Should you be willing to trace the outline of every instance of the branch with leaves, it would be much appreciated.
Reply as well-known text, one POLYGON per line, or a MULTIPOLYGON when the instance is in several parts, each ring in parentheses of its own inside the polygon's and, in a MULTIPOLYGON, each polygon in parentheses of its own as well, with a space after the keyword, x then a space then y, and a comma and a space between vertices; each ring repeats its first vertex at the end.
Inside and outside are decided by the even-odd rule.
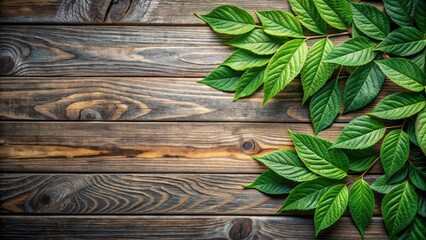
POLYGON ((263 85, 264 99, 262 106, 279 93, 299 75, 304 92, 303 103, 308 102, 315 134, 329 127, 340 113, 343 100, 343 114, 363 108, 375 99, 385 81, 391 81, 405 90, 384 97, 368 115, 355 118, 344 128, 334 143, 314 136, 289 131, 296 150, 278 150, 263 156, 252 157, 271 168, 247 186, 268 194, 289 194, 279 211, 315 209, 314 221, 316 235, 336 222, 349 206, 350 214, 362 237, 373 215, 374 201, 373 190, 385 195, 381 204, 382 213, 389 236, 393 239, 423 239, 426 234, 426 197, 426 89, 425 61, 426 31, 426 0, 384 0, 384 13, 373 5, 354 3, 344 0, 289 0, 292 13, 278 10, 254 11, 261 23, 256 22, 250 13, 239 7, 227 5, 221 6, 204 15, 197 15, 219 33, 235 36, 228 44, 238 49, 216 69, 200 82, 222 91, 235 93, 234 101, 251 95, 263 85), (385 173, 370 185, 364 178, 365 174, 380 161, 385 173), (351 35, 349 40, 337 46, 331 41, 332 36, 351 35), (347 71, 349 75, 342 94, 339 82, 344 80, 341 76, 342 71, 347 71), (307 40, 316 42, 308 49, 307 40), (332 27, 340 32, 329 32, 332 27))

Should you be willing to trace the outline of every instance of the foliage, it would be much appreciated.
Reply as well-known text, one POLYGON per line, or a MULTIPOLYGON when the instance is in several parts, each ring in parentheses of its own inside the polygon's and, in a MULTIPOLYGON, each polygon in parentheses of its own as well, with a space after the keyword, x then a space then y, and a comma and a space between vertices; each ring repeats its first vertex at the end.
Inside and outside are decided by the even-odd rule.
POLYGON ((278 150, 262 156, 252 157, 271 168, 245 188, 254 188, 268 194, 289 194, 279 211, 315 209, 315 235, 337 222, 347 208, 362 238, 372 218, 375 203, 373 191, 385 195, 381 204, 382 213, 389 236, 393 239, 419 239, 426 234, 425 218, 426 164, 426 85, 425 62, 426 32, 426 0, 384 0, 384 12, 371 4, 351 3, 346 0, 289 0, 293 13, 278 10, 254 11, 261 24, 257 23, 248 11, 234 6, 222 5, 206 15, 198 15, 217 32, 223 34, 234 35, 229 45, 238 48, 233 54, 201 82, 222 91, 235 92, 234 101, 251 95, 263 85, 264 97, 262 106, 279 93, 296 78, 300 76, 304 94, 302 103, 308 102, 315 135, 330 126, 338 116, 343 104, 343 114, 360 109, 370 104, 378 96, 385 79, 401 89, 384 97, 366 116, 355 117, 345 126, 335 142, 330 142, 318 137, 289 131, 296 150, 278 150), (385 173, 374 181, 365 178, 366 173, 380 161, 385 173), (331 40, 336 36, 352 36, 338 46, 331 40), (340 88, 346 77, 349 73, 343 92, 340 88))

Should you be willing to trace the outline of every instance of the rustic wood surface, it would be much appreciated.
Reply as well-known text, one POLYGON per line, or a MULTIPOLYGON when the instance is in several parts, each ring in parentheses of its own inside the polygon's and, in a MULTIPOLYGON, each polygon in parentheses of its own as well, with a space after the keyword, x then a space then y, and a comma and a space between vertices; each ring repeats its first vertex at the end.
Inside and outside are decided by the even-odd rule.
MULTIPOLYGON (((1 26, 0 33, 0 41, 2 45, 0 52, 0 58, 4 64, 0 69, 0 75, 27 76, 130 76, 203 77, 229 56, 234 48, 224 45, 230 38, 215 33, 205 27, 162 26, 160 32, 157 26, 83 26, 19 25, 1 26)), ((337 44, 347 40, 348 36, 331 37, 337 44)))
MULTIPOLYGON (((259 1, 237 0, 139 0, 106 0, 102 1, 94 0, 17 0, 10 1, 0 0, 0 22, 11 23, 50 23, 73 24, 77 23, 106 24, 110 23, 133 24, 192 25, 199 25, 203 22, 193 17, 193 13, 205 13, 209 12, 214 8, 224 4, 236 5, 250 10, 255 9, 263 10, 268 9, 279 9, 289 11, 290 8, 287 2, 283 0, 263 0, 259 1)), ((364 0, 363 2, 374 4, 379 7, 382 6, 379 0, 364 0)))
MULTIPOLYGON (((284 196, 271 197, 252 189, 244 190, 243 186, 255 180, 257 175, 241 174, 237 177, 233 174, 98 174, 3 174, 0 177, 1 184, 0 213, 38 213, 61 214, 192 214, 215 215, 231 214, 236 215, 271 215, 276 214, 283 202, 284 196)), ((372 182, 377 179, 377 175, 369 175, 365 180, 372 182)), ((306 214, 306 212, 288 212, 284 215, 295 215, 306 214)), ((380 213, 380 207, 377 203, 374 211, 376 215, 380 213)))
MULTIPOLYGON (((269 102, 264 108, 260 108, 263 98, 263 94, 260 90, 250 98, 232 102, 233 94, 220 92, 205 85, 197 84, 198 78, 103 77, 53 77, 49 78, 35 77, 31 78, 3 77, 0 81, 0 119, 19 120, 114 120, 136 121, 142 120, 157 121, 209 121, 213 122, 228 121, 255 122, 279 122, 310 123, 309 110, 308 104, 301 105, 303 95, 300 81, 294 81, 281 93, 269 102)), ((374 102, 360 111, 339 116, 336 122, 347 122, 355 116, 371 111, 373 106, 385 96, 401 89, 390 81, 386 81, 381 92, 374 102)), ((342 80, 342 90, 344 85, 342 80)))
MULTIPOLYGON (((0 129, 1 134, 0 157, 0 170, 10 172, 142 172, 149 173, 159 172, 224 173, 260 173, 266 169, 263 165, 251 159, 250 155, 261 155, 277 149, 294 149, 287 129, 302 133, 313 134, 311 124, 287 123, 209 123, 193 122, 177 123, 173 122, 165 123, 143 123, 123 122, 119 124, 114 122, 2 122, 0 129)), ((317 136, 330 140, 335 140, 345 124, 335 124, 330 128, 317 136)), ((382 168, 377 165, 370 173, 383 173, 382 168)))
MULTIPOLYGON (((127 239, 230 239, 234 240, 241 239, 314 239, 313 220, 309 217, 271 216, 185 216, 47 216, 37 216, 6 216, 2 218, 2 226, 9 230, 3 234, 7 238, 34 239, 34 236, 45 236, 50 239, 60 239, 71 236, 78 239, 116 239, 120 238, 127 239)), ((331 229, 325 230, 318 239, 358 239, 360 235, 348 217, 344 217, 331 229)), ((365 239, 386 239, 385 229, 381 218, 373 217, 372 221, 365 233, 365 239)))
MULTIPOLYGON (((295 81, 265 107, 260 108, 263 95, 260 91, 251 98, 232 103, 232 94, 223 93, 197 83, 234 50, 224 44, 230 38, 214 33, 192 13, 205 13, 222 4, 238 5, 250 9, 290 9, 286 0, 247 1, 243 0, 113 0, 106 1, 84 0, 0 0, 0 238, 5 239, 62 239, 66 238, 97 239, 314 239, 312 212, 290 212, 280 216, 276 214, 285 197, 265 195, 252 189, 244 190, 242 186, 252 181, 267 168, 251 159, 250 155, 261 155, 277 149, 294 149, 287 130, 312 134, 308 108, 300 104, 302 95, 299 81, 295 81)), ((320 234, 320 239, 357 239, 360 235, 346 214, 336 225, 320 234)), ((366 239, 385 239, 386 234, 380 212, 378 195, 373 220, 366 232, 366 239)), ((318 136, 333 141, 347 121, 372 109, 371 105, 364 110, 338 117, 336 124, 318 136)), ((387 82, 375 102, 400 88, 387 82)), ((384 172, 377 164, 365 178, 371 182, 384 172)), ((332 38, 337 43, 345 42, 348 36, 332 38)), ((382 8, 380 1, 368 1, 382 8)))

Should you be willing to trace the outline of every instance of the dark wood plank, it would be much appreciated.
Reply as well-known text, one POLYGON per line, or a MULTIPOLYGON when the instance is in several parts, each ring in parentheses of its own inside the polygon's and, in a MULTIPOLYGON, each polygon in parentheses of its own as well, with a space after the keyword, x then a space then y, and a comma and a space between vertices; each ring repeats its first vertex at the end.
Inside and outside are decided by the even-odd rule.
MULTIPOLYGON (((312 134, 311 124, 247 123, 147 123, 118 122, 0 122, 0 171, 17 172, 144 172, 177 172, 232 173, 259 173, 266 169, 248 156, 253 155, 260 155, 276 149, 292 149, 293 145, 288 133, 288 129, 298 132, 312 134)), ((329 140, 335 140, 345 124, 335 124, 332 128, 318 135, 329 140)), ((372 172, 383 172, 379 167, 372 172)))
MULTIPOLYGON (((95 216, 1 216, 1 234, 8 239, 24 239, 45 238, 62 239, 67 238, 90 239, 116 239, 120 238, 129 239, 235 239, 315 239, 312 218, 283 216, 271 217, 264 217, 248 216, 244 217, 222 216, 95 216)), ((349 217, 343 217, 334 226, 320 234, 319 239, 360 239, 359 234, 349 217)), ((382 218, 374 217, 365 233, 365 239, 387 239, 387 237, 382 218)))
MULTIPOLYGON (((245 190, 242 186, 246 185, 254 180, 259 175, 210 174, 60 174, 0 174, 0 213, 15 213, 74 214, 188 214, 221 215, 225 214, 240 215, 275 215, 284 201, 284 196, 269 196, 252 189, 245 190)), ((379 176, 371 175, 366 177, 367 181, 372 182, 379 176)), ((309 212, 286 212, 291 215, 309 214, 309 212)), ((376 203, 375 214, 380 214, 380 206, 376 203)))
MULTIPOLYGON (((308 104, 301 106, 302 90, 299 81, 295 81, 263 108, 259 108, 263 98, 262 90, 248 99, 232 102, 233 95, 215 90, 205 85, 196 83, 200 79, 194 78, 150 78, 120 77, 93 77, 87 78, 75 77, 29 78, 5 77, 0 80, 0 118, 15 120, 98 120, 155 121, 233 121, 256 122, 310 122, 308 104)), ((347 122, 354 117, 370 111, 375 104, 385 96, 401 89, 389 81, 386 81, 382 91, 374 102, 359 112, 339 116, 336 122, 347 122)))
MULTIPOLYGON (((193 13, 206 13, 223 4, 231 4, 243 7, 249 10, 256 9, 260 10, 271 9, 280 9, 288 11, 290 10, 288 2, 281 0, 266 0, 258 1, 236 0, 217 0, 215 1, 205 0, 122 0, 118 1, 114 0, 105 1, 85 0, 72 1, 68 0, 15 0, 11 1, 0 1, 0 22, 15 23, 109 23, 156 24, 201 24, 202 22, 193 16, 193 13)), ((377 6, 382 7, 380 1, 370 1, 363 2, 371 2, 377 6)))
MULTIPOLYGON (((0 75, 33 76, 159 76, 182 77, 203 77, 229 56, 233 49, 224 45, 229 38, 215 34, 208 27, 190 27, 126 26, 1 26, 0 31, 0 75)), ((340 36, 332 39, 337 43, 347 40, 348 36, 340 36)))

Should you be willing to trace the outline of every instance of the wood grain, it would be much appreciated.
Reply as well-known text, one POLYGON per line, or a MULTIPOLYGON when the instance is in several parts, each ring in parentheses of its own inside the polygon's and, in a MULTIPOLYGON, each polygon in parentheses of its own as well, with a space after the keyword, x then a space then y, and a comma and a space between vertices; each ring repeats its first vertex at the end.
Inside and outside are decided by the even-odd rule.
MULTIPOLYGON (((0 220, 3 227, 1 234, 7 238, 32 239, 36 236, 52 239, 76 238, 81 239, 116 239, 120 238, 131 239, 258 239, 315 239, 312 218, 302 217, 279 216, 273 217, 247 216, 243 217, 225 216, 106 216, 1 216, 0 220)), ((343 217, 331 228, 321 233, 318 239, 359 239, 359 234, 349 217, 343 217)), ((365 233, 365 239, 387 239, 387 237, 382 218, 374 217, 365 233)))
MULTIPOLYGON (((203 77, 229 56, 233 50, 224 44, 229 38, 212 32, 208 27, 165 26, 160 28, 155 26, 17 26, 0 26, 0 75, 33 76, 138 76, 203 77)), ((337 44, 347 40, 348 36, 342 36, 332 38, 337 44)))
MULTIPOLYGON (((97 122, 0 122, 0 171, 15 172, 118 172, 161 172, 228 173, 259 173, 266 170, 261 164, 253 160, 248 156, 265 154, 275 149, 292 149, 293 145, 288 133, 288 129, 298 132, 312 134, 311 124, 252 123, 199 123, 189 122, 181 123, 171 122, 167 123, 97 122)), ((334 126, 325 132, 319 134, 320 137, 330 140, 336 139, 344 124, 334 124, 334 126)), ((378 173, 382 172, 382 168, 378 167, 371 172, 378 173)))
MULTIPOLYGON (((0 174, 0 213, 10 213, 31 214, 35 213, 52 214, 186 214, 221 215, 225 214, 240 215, 275 215, 284 201, 284 196, 269 196, 252 189, 245 190, 242 186, 246 185, 253 181, 258 175, 236 174, 71 174, 0 174)), ((287 215, 313 214, 312 212, 295 211, 283 213, 287 215)), ((366 176, 367 181, 372 182, 377 179, 377 175, 366 176)), ((375 209, 375 215, 380 214, 380 205, 376 204, 375 209)))
MULTIPOLYGON (((302 89, 299 81, 294 81, 281 93, 269 102, 264 108, 260 108, 263 97, 263 91, 259 92, 247 99, 232 102, 233 94, 220 92, 205 85, 196 83, 199 78, 99 77, 35 77, 31 78, 5 77, 0 80, 0 119, 21 120, 101 120, 116 121, 120 120, 131 121, 232 121, 255 122, 299 122, 310 123, 308 104, 301 106, 302 96, 302 89)), ((385 81, 382 91, 374 102, 362 110, 355 113, 340 115, 336 122, 347 122, 354 117, 368 112, 384 97, 401 89, 390 81, 385 81)), ((344 84, 342 80, 342 90, 344 84)))
MULTIPOLYGON (((186 24, 202 24, 202 21, 194 17, 193 13, 205 13, 209 12, 216 7, 225 4, 229 4, 236 5, 251 10, 279 9, 289 11, 290 7, 287 1, 277 0, 248 1, 246 0, 218 0, 214 1, 206 0, 113 0, 106 1, 86 0, 39 0, 35 1, 21 0, 16 0, 12 1, 0 1, 0 22, 15 23, 55 23, 68 24, 78 23, 89 24, 94 23, 98 24, 102 23, 137 24, 171 24, 175 25, 186 24)), ((371 3, 379 7, 382 7, 381 1, 373 1, 362 1, 371 3)))

